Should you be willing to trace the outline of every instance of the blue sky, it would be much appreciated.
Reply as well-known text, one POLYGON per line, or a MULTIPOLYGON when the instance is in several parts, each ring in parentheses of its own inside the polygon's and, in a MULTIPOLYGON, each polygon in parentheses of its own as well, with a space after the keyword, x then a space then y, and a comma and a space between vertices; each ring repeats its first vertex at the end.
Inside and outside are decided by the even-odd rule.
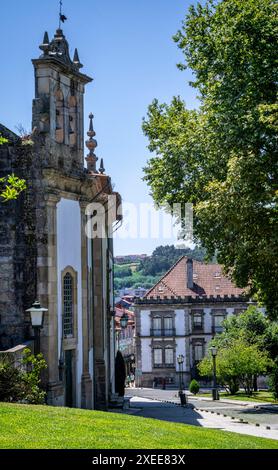
MULTIPOLYGON (((147 185, 142 180, 143 173, 142 169, 150 156, 147 147, 147 141, 141 130, 142 117, 146 115, 148 106, 155 97, 161 102, 169 102, 173 95, 181 95, 189 107, 197 107, 195 92, 189 85, 190 72, 180 72, 175 65, 183 58, 181 53, 172 39, 173 34, 178 30, 190 4, 197 3, 192 0, 78 0, 64 0, 64 12, 69 18, 63 28, 70 45, 71 52, 78 47, 81 62, 84 64, 83 72, 93 76, 94 82, 87 87, 85 99, 85 117, 92 111, 95 116, 95 127, 98 142, 97 155, 104 158, 106 172, 111 175, 116 188, 122 195, 124 201, 135 203, 151 202, 147 185)), ((40 52, 38 48, 46 29, 52 37, 57 27, 59 0, 40 1, 36 0, 9 0, 9 2, 1 2, 1 20, 0 43, 2 71, 0 78, 0 121, 12 130, 20 123, 30 131, 32 100, 34 93, 33 69, 31 59, 39 56, 40 52)), ((150 253, 158 244, 166 244, 174 240, 160 238, 151 240, 136 238, 115 241, 115 255, 134 253, 150 253)))

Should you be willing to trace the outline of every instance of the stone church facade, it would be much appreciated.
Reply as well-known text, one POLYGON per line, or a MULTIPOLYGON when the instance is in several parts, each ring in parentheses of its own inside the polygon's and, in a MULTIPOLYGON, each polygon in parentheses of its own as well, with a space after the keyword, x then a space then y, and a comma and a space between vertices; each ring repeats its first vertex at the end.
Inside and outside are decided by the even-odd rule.
POLYGON ((69 46, 62 30, 58 29, 51 42, 46 32, 41 48, 42 53, 39 58, 32 61, 35 72, 35 98, 33 102, 32 136, 22 139, 0 124, 0 134, 8 139, 8 143, 0 147, 0 177, 13 173, 26 180, 27 188, 17 201, 0 204, 0 350, 7 350, 17 345, 27 343, 32 333, 28 316, 25 312, 37 298, 43 307, 48 309, 41 335, 41 350, 49 366, 43 380, 47 390, 47 402, 52 405, 105 409, 114 390, 114 351, 113 266, 113 242, 111 234, 117 219, 105 223, 106 235, 92 239, 87 237, 88 229, 93 230, 88 205, 98 202, 107 210, 111 197, 117 208, 121 202, 120 194, 113 192, 110 176, 106 176, 102 159, 97 171, 96 143, 92 114, 89 122, 87 168, 84 168, 84 99, 85 87, 93 80, 82 72, 77 49, 72 60, 69 54, 69 46))

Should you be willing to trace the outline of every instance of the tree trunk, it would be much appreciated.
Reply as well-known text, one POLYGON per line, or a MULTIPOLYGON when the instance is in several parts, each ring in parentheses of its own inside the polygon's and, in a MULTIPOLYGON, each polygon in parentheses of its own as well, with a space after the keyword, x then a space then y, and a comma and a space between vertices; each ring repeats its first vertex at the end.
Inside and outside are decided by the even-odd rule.
POLYGON ((256 392, 258 391, 257 381, 257 377, 258 376, 254 375, 253 380, 253 391, 256 392))

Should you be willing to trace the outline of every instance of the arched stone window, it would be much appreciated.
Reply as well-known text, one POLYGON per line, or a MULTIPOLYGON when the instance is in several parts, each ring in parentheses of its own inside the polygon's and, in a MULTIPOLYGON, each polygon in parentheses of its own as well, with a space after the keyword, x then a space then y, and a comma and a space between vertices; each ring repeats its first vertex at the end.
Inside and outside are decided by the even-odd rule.
POLYGON ((77 142, 77 101, 75 96, 70 96, 69 99, 68 103, 69 109, 69 128, 68 132, 69 136, 69 142, 71 147, 72 147, 76 146, 77 142))
POLYGON ((62 92, 59 88, 55 94, 56 104, 56 119, 55 138, 57 143, 64 143, 64 97, 62 92))
POLYGON ((63 278, 63 328, 64 338, 73 337, 74 333, 74 280, 72 275, 68 271, 63 278))

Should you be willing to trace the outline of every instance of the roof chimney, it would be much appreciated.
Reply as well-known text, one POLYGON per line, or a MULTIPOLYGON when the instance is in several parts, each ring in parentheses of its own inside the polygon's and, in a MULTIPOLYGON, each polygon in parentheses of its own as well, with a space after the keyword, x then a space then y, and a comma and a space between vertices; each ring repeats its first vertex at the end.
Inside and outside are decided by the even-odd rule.
POLYGON ((187 267, 187 288, 192 289, 193 289, 194 284, 193 281, 193 260, 190 258, 188 258, 186 263, 187 267))

